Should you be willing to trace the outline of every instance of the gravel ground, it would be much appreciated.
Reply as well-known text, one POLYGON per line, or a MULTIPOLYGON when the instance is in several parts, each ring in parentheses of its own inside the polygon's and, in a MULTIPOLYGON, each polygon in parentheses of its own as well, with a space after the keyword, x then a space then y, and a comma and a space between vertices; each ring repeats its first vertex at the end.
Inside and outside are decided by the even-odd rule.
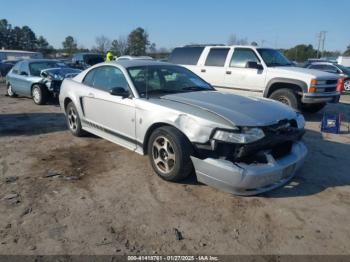
MULTIPOLYGON (((339 135, 322 134, 319 130, 322 113, 307 116, 307 131, 304 139, 309 151, 305 164, 293 181, 286 186, 265 194, 253 197, 238 197, 198 183, 193 179, 178 183, 170 183, 162 180, 153 173, 146 157, 141 156, 97 137, 75 138, 67 130, 64 117, 56 104, 37 106, 28 98, 10 98, 5 96, 5 87, 1 84, 0 89, 0 254, 189 254, 350 254, 350 174, 349 170, 350 152, 350 135, 345 131, 339 135)), ((346 119, 350 120, 350 96, 343 96, 340 104, 327 106, 326 110, 342 111, 346 119)))

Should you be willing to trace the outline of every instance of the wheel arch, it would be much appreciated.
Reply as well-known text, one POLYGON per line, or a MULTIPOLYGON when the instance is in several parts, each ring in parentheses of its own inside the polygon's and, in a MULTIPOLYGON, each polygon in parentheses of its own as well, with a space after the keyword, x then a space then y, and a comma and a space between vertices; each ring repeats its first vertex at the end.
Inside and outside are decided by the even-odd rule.
POLYGON ((286 88, 292 89, 293 90, 298 93, 302 93, 307 92, 308 88, 308 84, 303 81, 294 79, 282 78, 274 78, 269 81, 263 95, 264 97, 268 97, 275 91, 279 89, 286 88))
POLYGON ((147 130, 144 137, 142 147, 144 155, 147 155, 148 153, 148 143, 152 133, 157 129, 161 127, 172 127, 176 129, 184 135, 190 144, 192 144, 192 143, 186 134, 178 127, 169 123, 163 122, 156 122, 158 123, 153 123, 147 130))

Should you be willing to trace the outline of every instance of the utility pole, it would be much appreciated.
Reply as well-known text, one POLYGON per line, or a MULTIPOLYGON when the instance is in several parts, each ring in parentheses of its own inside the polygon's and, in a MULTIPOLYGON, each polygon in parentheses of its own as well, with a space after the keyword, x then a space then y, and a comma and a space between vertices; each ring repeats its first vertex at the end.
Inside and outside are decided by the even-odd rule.
POLYGON ((317 50, 317 54, 316 58, 319 58, 319 53, 322 56, 324 52, 324 46, 326 38, 326 35, 327 31, 320 31, 318 35, 317 33, 318 45, 317 50))

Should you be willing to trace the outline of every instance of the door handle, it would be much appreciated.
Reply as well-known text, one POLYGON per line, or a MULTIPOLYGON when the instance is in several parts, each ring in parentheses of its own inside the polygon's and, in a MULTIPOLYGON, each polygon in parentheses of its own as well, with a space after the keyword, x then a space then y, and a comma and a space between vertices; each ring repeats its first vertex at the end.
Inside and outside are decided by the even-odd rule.
POLYGON ((230 71, 226 71, 226 74, 230 75, 232 72, 230 71))
POLYGON ((93 93, 89 93, 88 96, 92 98, 96 97, 95 96, 93 93))
POLYGON ((201 69, 201 72, 204 73, 206 72, 206 69, 201 69))

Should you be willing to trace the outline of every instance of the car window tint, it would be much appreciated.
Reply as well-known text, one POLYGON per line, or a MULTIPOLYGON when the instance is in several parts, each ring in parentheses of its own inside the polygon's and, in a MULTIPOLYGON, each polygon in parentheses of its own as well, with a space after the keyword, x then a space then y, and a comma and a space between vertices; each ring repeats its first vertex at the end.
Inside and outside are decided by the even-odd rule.
POLYGON ((98 89, 109 92, 110 89, 119 87, 124 89, 128 92, 128 85, 124 75, 121 70, 115 67, 111 66, 104 66, 96 69, 94 77, 93 86, 98 89))
POLYGON ((204 49, 204 47, 178 47, 180 48, 175 48, 172 52, 169 57, 169 62, 176 64, 189 65, 196 65, 204 49))
POLYGON ((311 68, 309 69, 321 70, 325 69, 323 67, 323 65, 313 65, 309 67, 311 68))
POLYGON ((336 67, 329 65, 324 65, 324 70, 328 72, 337 73, 338 71, 336 67))
POLYGON ((23 62, 18 62, 14 67, 13 66, 12 73, 17 74, 19 74, 19 70, 22 63, 23 62))
POLYGON ((94 76, 96 69, 93 69, 88 72, 83 80, 83 84, 90 86, 93 86, 94 76))
POLYGON ((205 63, 206 66, 214 66, 223 67, 225 64, 226 58, 229 51, 229 49, 227 48, 211 48, 205 63))
POLYGON ((23 64, 22 62, 19 69, 19 73, 22 73, 23 72, 28 74, 29 72, 28 73, 28 68, 27 64, 23 62, 23 64))
POLYGON ((230 64, 230 67, 236 67, 245 68, 248 61, 250 61, 260 63, 260 62, 253 50, 249 49, 242 49, 236 48, 232 56, 230 64))

